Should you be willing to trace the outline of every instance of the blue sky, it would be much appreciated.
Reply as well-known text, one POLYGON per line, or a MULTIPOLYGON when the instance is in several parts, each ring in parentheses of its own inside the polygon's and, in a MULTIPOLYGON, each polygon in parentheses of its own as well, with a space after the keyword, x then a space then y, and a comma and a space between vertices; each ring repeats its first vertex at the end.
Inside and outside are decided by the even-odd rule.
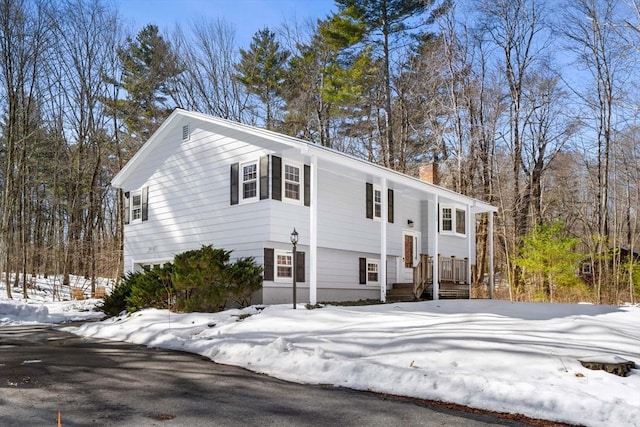
POLYGON ((198 19, 202 17, 214 19, 221 18, 235 27, 238 45, 247 46, 255 32, 265 27, 274 28, 285 21, 301 22, 309 18, 324 18, 336 9, 333 0, 114 0, 119 12, 133 32, 137 33, 144 25, 152 23, 157 25, 163 31, 172 29, 177 22, 186 27, 193 18, 198 19))

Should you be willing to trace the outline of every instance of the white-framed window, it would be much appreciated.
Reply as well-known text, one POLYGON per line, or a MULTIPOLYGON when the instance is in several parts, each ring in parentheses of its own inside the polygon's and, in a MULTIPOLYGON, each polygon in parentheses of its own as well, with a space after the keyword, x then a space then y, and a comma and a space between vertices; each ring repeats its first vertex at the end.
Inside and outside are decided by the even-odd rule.
POLYGON ((455 206, 446 206, 440 205, 440 232, 443 234, 451 234, 465 236, 466 234, 466 210, 455 206))
POLYGON ((382 192, 380 188, 378 187, 374 187, 373 192, 373 213, 374 219, 380 219, 382 214, 382 192))
POLYGON ((296 203, 301 203, 302 176, 301 172, 302 168, 298 165, 285 162, 283 171, 284 171, 283 187, 284 200, 296 203))
POLYGON ((139 189, 138 191, 131 191, 131 201, 130 205, 131 215, 131 222, 138 222, 142 221, 142 193, 139 189))
POLYGON ((152 270, 153 269, 160 268, 164 267, 165 264, 169 262, 170 261, 159 261, 155 260, 157 261, 153 261, 145 262, 135 263, 134 270, 138 272, 148 272, 152 270))
POLYGON ((592 273, 592 264, 588 262, 584 262, 586 263, 582 263, 581 267, 581 271, 583 275, 591 275, 592 273))
POLYGON ((379 282, 380 264, 380 260, 371 259, 367 259, 366 282, 368 284, 378 284, 379 282))
POLYGON ((241 185, 241 190, 240 188, 242 202, 249 202, 258 200, 258 161, 252 161, 241 165, 240 175, 241 185))
POLYGON ((291 251, 275 250, 274 252, 275 264, 274 262, 275 272, 274 277, 275 281, 280 282, 292 282, 293 272, 293 256, 291 251))

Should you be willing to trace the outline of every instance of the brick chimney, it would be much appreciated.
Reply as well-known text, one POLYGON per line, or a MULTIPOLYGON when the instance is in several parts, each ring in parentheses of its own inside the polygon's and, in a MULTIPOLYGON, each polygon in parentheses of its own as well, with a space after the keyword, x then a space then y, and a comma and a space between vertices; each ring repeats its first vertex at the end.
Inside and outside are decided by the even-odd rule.
POLYGON ((437 185, 439 184, 438 173, 438 169, 436 163, 426 163, 428 164, 423 164, 419 166, 419 179, 429 183, 437 185))

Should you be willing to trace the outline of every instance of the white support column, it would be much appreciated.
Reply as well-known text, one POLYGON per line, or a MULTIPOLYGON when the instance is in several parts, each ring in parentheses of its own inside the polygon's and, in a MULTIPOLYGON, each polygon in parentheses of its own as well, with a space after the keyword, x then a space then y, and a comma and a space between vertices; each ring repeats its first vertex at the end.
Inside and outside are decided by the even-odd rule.
POLYGON ((317 179, 317 156, 311 156, 311 172, 310 176, 311 180, 310 190, 311 194, 310 205, 310 212, 309 216, 310 224, 309 228, 310 232, 309 261, 310 268, 309 287, 309 301, 311 305, 315 305, 317 302, 317 232, 317 208, 318 210, 317 179))
POLYGON ((382 302, 386 302, 387 274, 386 268, 387 252, 387 234, 388 204, 388 195, 386 178, 382 178, 381 185, 381 215, 380 222, 381 226, 380 253, 380 270, 379 274, 380 288, 380 299, 382 302))
POLYGON ((494 254, 493 229, 494 211, 487 212, 489 216, 488 227, 488 234, 489 256, 489 298, 492 299, 494 298, 494 254))
POLYGON ((430 222, 435 225, 434 232, 434 239, 432 259, 433 264, 432 268, 433 284, 432 288, 433 292, 433 300, 439 300, 439 259, 438 255, 439 251, 439 229, 440 225, 438 212, 439 196, 436 194, 430 210, 430 222))

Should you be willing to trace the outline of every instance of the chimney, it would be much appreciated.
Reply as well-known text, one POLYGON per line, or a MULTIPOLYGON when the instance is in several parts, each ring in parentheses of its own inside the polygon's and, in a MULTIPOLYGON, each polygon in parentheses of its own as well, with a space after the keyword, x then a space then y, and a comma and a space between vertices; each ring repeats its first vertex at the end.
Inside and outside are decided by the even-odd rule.
POLYGON ((419 179, 426 182, 437 185, 439 184, 438 173, 438 169, 436 163, 426 163, 428 164, 423 164, 419 166, 419 179))

